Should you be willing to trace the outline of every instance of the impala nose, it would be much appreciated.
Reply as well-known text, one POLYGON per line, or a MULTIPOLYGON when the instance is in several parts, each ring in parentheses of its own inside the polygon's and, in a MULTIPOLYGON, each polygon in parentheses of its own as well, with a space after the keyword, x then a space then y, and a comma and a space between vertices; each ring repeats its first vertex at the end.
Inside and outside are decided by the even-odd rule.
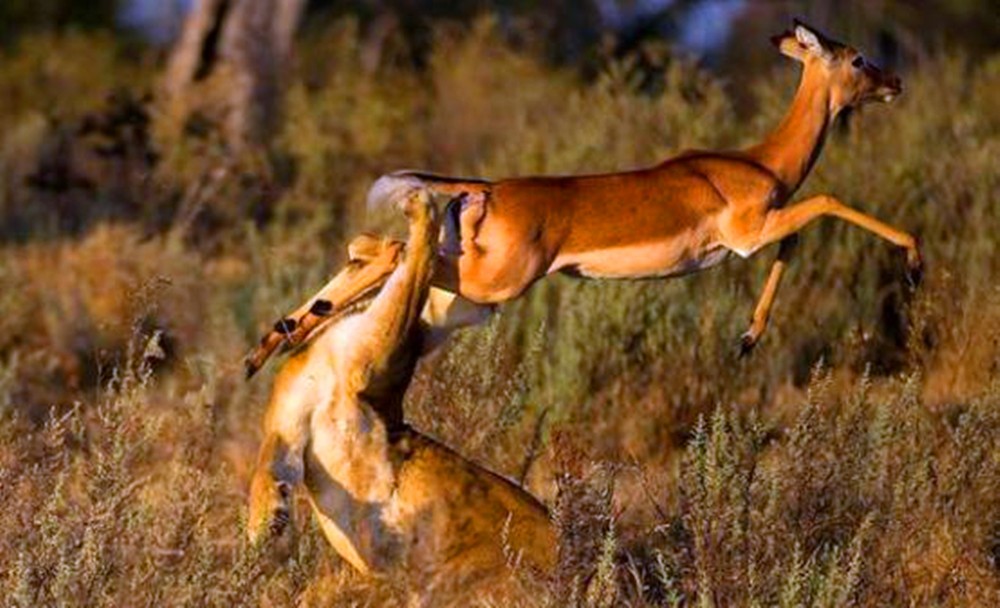
POLYGON ((887 86, 895 95, 899 95, 902 91, 902 83, 900 77, 895 75, 891 75, 887 80, 887 86))
POLYGON ((895 75, 887 75, 884 78, 875 96, 882 101, 887 103, 893 101, 893 99, 902 93, 902 83, 900 78, 895 75))

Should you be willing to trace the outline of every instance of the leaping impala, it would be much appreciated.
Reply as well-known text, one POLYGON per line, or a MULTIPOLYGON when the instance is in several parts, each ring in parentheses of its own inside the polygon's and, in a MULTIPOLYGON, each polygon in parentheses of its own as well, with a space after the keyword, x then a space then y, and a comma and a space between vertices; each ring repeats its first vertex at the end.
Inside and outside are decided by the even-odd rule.
MULTIPOLYGON (((889 102, 901 92, 900 79, 878 68, 855 49, 831 39, 797 20, 792 31, 771 38, 781 53, 803 64, 799 88, 783 120, 761 143, 740 151, 688 151, 648 169, 597 175, 516 178, 497 181, 457 178, 407 171, 379 177, 368 194, 369 208, 398 203, 416 188, 449 197, 434 283, 479 304, 493 304, 516 298, 542 276, 555 272, 598 278, 635 279, 681 275, 717 265, 732 253, 747 258, 771 243, 781 244, 740 347, 744 355, 754 347, 765 329, 782 274, 792 255, 797 233, 816 218, 834 216, 869 231, 906 250, 909 271, 918 278, 922 263, 915 237, 848 206, 830 194, 790 202, 818 157, 830 126, 842 110, 875 101, 889 102)), ((313 300, 330 300, 323 290, 313 300)))

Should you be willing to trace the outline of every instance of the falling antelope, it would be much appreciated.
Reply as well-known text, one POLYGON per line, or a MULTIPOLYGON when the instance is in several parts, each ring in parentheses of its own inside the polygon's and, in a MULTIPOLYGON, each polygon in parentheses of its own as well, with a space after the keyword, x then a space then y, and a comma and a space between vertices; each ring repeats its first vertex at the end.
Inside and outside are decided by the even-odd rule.
MULTIPOLYGON (((539 278, 554 272, 597 278, 635 279, 681 275, 715 266, 733 253, 745 258, 773 243, 781 244, 753 313, 749 328, 741 338, 741 355, 750 352, 764 332, 781 277, 792 256, 800 230, 817 218, 832 216, 854 224, 906 250, 909 278, 919 280, 922 262, 916 238, 824 194, 797 201, 790 200, 817 160, 832 123, 843 110, 871 102, 891 102, 901 91, 900 79, 878 68, 855 49, 831 39, 797 20, 792 30, 771 39, 782 53, 802 64, 801 80, 789 110, 778 126, 761 143, 739 151, 688 151, 650 168, 610 174, 514 178, 495 181, 456 178, 406 171, 379 177, 368 194, 369 207, 386 206, 419 188, 448 198, 433 284, 484 307, 518 297, 539 278)), ((278 344, 298 342, 314 322, 307 307, 284 319, 248 359, 248 372, 254 372, 278 344)), ((315 295, 311 302, 331 302, 326 288, 315 295)))

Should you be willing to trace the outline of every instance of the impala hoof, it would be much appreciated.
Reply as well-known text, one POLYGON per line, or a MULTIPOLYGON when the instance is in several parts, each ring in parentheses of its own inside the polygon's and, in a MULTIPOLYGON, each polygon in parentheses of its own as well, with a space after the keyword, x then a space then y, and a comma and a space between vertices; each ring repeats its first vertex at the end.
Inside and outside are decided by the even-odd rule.
POLYGON ((747 357, 751 354, 757 343, 758 339, 748 332, 741 335, 738 353, 738 359, 743 359, 747 357))
POLYGON ((250 380, 256 373, 259 369, 258 365, 255 361, 248 357, 244 360, 245 376, 245 380, 250 380))
POLYGON ((283 508, 273 510, 270 520, 267 524, 266 529, 254 542, 263 549, 263 555, 267 563, 274 565, 285 562, 294 552, 296 541, 296 535, 290 511, 283 508))
POLYGON ((922 259, 918 253, 914 255, 908 255, 906 274, 906 281, 911 290, 915 290, 919 287, 923 279, 925 267, 922 259))

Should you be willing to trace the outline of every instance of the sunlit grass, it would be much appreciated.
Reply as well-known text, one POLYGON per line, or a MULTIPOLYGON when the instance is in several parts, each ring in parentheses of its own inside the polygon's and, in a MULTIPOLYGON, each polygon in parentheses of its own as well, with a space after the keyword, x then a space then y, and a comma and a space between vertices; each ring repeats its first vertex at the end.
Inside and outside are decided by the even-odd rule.
MULTIPOLYGON (((997 605, 1000 591, 1000 382, 1000 259, 996 254, 1000 181, 1000 57, 974 66, 960 58, 938 57, 905 75, 906 93, 895 105, 866 108, 833 134, 804 194, 827 192, 921 237, 930 273, 915 295, 902 282, 902 255, 865 233, 830 220, 808 229, 780 291, 770 329, 750 360, 737 361, 736 350, 772 253, 678 280, 624 283, 545 279, 486 326, 465 331, 421 368, 406 406, 416 425, 474 459, 523 482, 552 508, 562 536, 561 566, 537 605, 997 605)), ((794 67, 775 58, 776 72, 753 81, 758 117, 747 121, 730 104, 722 84, 683 61, 667 61, 659 88, 650 88, 631 61, 616 62, 591 83, 504 45, 485 22, 459 36, 442 32, 426 73, 392 66, 364 72, 354 26, 343 22, 301 50, 300 76, 289 89, 285 128, 269 154, 233 162, 209 139, 159 145, 160 161, 138 180, 121 180, 77 141, 69 173, 93 179, 94 188, 56 191, 28 187, 24 179, 55 154, 57 141, 115 85, 138 86, 135 61, 116 56, 105 38, 29 39, 0 65, 0 180, 4 243, 0 259, 0 454, 0 591, 13 605, 180 605, 403 604, 407 593, 392 581, 370 582, 349 571, 314 531, 304 535, 295 560, 276 568, 260 560, 241 540, 244 494, 271 372, 243 384, 239 359, 261 329, 318 287, 341 260, 344 239, 364 228, 389 229, 389 218, 365 218, 362 194, 378 173, 407 166, 486 176, 604 171, 650 164, 684 148, 741 146, 761 136, 790 100, 794 67), (104 66, 96 79, 77 79, 78 64, 104 66), (42 49, 60 60, 35 77, 42 49)))

